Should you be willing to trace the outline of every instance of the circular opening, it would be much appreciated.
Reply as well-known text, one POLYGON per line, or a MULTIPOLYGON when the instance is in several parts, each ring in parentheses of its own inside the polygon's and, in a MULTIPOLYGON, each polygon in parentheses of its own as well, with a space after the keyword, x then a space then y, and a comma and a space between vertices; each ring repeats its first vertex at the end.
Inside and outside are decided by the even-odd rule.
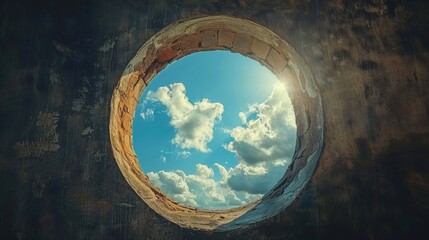
POLYGON ((132 143, 140 165, 152 184, 169 197, 181 204, 201 209, 220 210, 243 206, 258 200, 271 189, 282 177, 291 161, 295 149, 296 135, 295 115, 285 87, 273 73, 259 63, 240 54, 227 51, 206 51, 191 54, 173 62, 158 74, 154 78, 144 91, 139 101, 133 122, 132 143))
POLYGON ((303 60, 287 42, 266 28, 247 20, 222 16, 198 18, 176 23, 167 27, 155 35, 145 43, 128 65, 112 95, 110 123, 109 127, 113 153, 116 161, 126 180, 148 206, 167 219, 183 227, 204 230, 225 231, 244 227, 274 216, 288 207, 310 179, 315 168, 321 151, 323 147, 323 115, 321 99, 310 70, 303 60), (244 206, 227 210, 203 210, 179 204, 159 191, 142 171, 132 145, 132 123, 137 105, 143 91, 149 83, 168 63, 194 52, 211 50, 227 50, 240 53, 258 61, 272 71, 279 79, 287 84, 289 94, 295 113, 297 132, 296 148, 290 165, 280 181, 260 200, 244 206))

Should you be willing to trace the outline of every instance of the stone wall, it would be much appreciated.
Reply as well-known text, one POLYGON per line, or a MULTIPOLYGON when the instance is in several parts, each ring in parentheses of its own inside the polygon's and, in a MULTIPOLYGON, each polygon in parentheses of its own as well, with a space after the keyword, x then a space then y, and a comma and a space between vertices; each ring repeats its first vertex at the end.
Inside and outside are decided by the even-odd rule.
POLYGON ((429 217, 429 60, 429 4, 424 1, 340 0, 309 1, 295 0, 217 0, 195 1, 142 0, 42 1, 11 0, 0 3, 0 239, 330 239, 429 239, 427 224, 429 217), (212 15, 223 15, 245 18, 265 26, 289 42, 310 66, 321 95, 325 117, 324 148, 313 178, 291 206, 274 217, 245 229, 224 232, 200 231, 182 228, 160 217, 142 201, 124 179, 114 159, 109 135, 110 102, 113 91, 129 61, 146 41, 165 26, 180 20, 212 15))

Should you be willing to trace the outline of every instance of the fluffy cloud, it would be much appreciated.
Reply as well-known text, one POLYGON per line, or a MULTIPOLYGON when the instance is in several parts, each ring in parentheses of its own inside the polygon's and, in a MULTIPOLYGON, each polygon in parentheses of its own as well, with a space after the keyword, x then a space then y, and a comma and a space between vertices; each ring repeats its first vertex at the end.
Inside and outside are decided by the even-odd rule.
POLYGON ((147 175, 153 184, 166 194, 177 201, 190 206, 207 209, 226 209, 241 206, 252 202, 260 198, 274 186, 284 173, 285 169, 285 165, 276 165, 272 164, 267 167, 253 167, 240 164, 233 168, 228 169, 217 163, 215 165, 222 177, 219 181, 214 178, 214 170, 206 165, 200 164, 196 164, 196 172, 193 174, 186 174, 182 171, 178 170, 172 171, 160 171, 156 173, 152 172, 148 173, 147 175))
MULTIPOLYGON (((180 171, 149 173, 148 175, 153 184, 158 187, 165 193, 177 201, 194 207, 214 209, 225 209, 243 205, 257 200, 272 188, 283 175, 293 153, 295 144, 296 134, 295 116, 286 91, 282 86, 277 85, 267 99, 261 103, 250 105, 248 112, 240 112, 239 116, 242 121, 242 125, 227 131, 233 140, 225 145, 225 149, 235 154, 239 161, 238 165, 228 169, 217 163, 213 165, 221 177, 220 181, 215 179, 215 171, 207 165, 197 164, 195 174, 186 174, 180 171)), ((223 106, 203 101, 192 104, 186 98, 184 85, 174 84, 168 87, 160 88, 150 96, 166 105, 172 118, 171 124, 177 128, 176 143, 184 148, 187 143, 182 139, 185 134, 180 129, 190 122, 190 115, 197 114, 201 104, 210 104, 210 113, 200 118, 209 120, 207 125, 203 124, 199 128, 210 128, 210 134, 205 134, 211 141, 214 121, 223 113, 223 106)), ((206 149, 207 140, 204 144, 194 144, 193 147, 202 150, 206 149)))
POLYGON ((277 164, 266 164, 263 166, 259 166, 255 168, 244 164, 239 164, 235 167, 230 169, 228 172, 227 184, 232 190, 245 192, 249 194, 264 194, 268 192, 279 180, 283 175, 286 169, 285 163, 281 163, 277 164))
POLYGON ((202 164, 196 164, 196 174, 186 174, 182 171, 178 170, 174 171, 162 171, 155 173, 151 172, 147 174, 152 183, 167 195, 180 202, 195 207, 209 209, 226 209, 243 205, 254 201, 263 196, 259 194, 250 194, 242 192, 237 192, 232 190, 227 183, 228 176, 223 174, 227 173, 227 171, 224 167, 218 164, 215 164, 222 176, 222 180, 216 180, 214 177, 214 172, 212 168, 202 164))
POLYGON ((178 170, 174 171, 161 171, 157 173, 149 172, 147 175, 153 184, 159 188, 165 193, 177 201, 192 206, 198 206, 198 204, 195 200, 198 198, 195 194, 191 193, 188 185, 186 181, 186 175, 183 171, 178 170))
POLYGON ((273 163, 259 164, 259 166, 249 166, 245 164, 241 163, 232 168, 229 168, 228 170, 221 165, 216 163, 215 165, 218 169, 221 175, 223 180, 223 184, 226 184, 228 188, 229 188, 235 192, 241 192, 245 194, 245 196, 261 196, 269 191, 278 181, 282 177, 285 172, 286 168, 286 164, 279 162, 273 163))
POLYGON ((228 131, 233 140, 225 146, 227 150, 234 153, 239 160, 239 164, 225 173, 228 177, 226 182, 231 189, 235 191, 243 191, 250 194, 264 194, 272 188, 283 175, 294 151, 296 135, 296 129, 294 112, 285 88, 280 83, 273 88, 272 94, 262 103, 250 105, 248 111, 238 113, 243 125, 228 131))
POLYGON ((189 149, 194 148, 202 152, 207 152, 211 150, 207 147, 207 143, 211 141, 213 137, 213 128, 216 121, 221 119, 221 116, 224 110, 222 103, 211 103, 207 98, 192 104, 186 95, 186 87, 181 83, 175 83, 164 87, 160 87, 157 91, 148 93, 147 100, 152 101, 158 101, 167 107, 168 114, 171 118, 170 124, 176 129, 176 134, 172 142, 183 149, 189 149))
POLYGON ((293 152, 295 144, 296 134, 296 129, 294 112, 286 91, 283 85, 279 84, 274 87, 270 96, 262 103, 249 106, 248 112, 240 112, 239 114, 244 126, 237 127, 229 131, 230 135, 233 139, 230 143, 226 145, 226 149, 234 153, 242 164, 253 165, 268 163, 288 163, 293 152))

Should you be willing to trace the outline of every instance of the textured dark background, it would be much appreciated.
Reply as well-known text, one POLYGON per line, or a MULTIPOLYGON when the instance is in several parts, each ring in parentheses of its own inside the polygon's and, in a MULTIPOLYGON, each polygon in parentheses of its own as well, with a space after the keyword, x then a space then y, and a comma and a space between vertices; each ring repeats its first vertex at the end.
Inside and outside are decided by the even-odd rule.
POLYGON ((425 1, 377 0, 354 1, 350 0, 210 0, 200 1, 136 0, 48 1, 2 0, 0 7, 0 239, 429 239, 429 3, 425 1), (321 93, 325 114, 325 147, 313 178, 298 199, 285 211, 273 218, 240 231, 221 233, 211 233, 182 229, 158 216, 139 199, 123 178, 112 155, 108 129, 111 94, 128 62, 145 41, 160 29, 177 20, 217 14, 247 18, 268 27, 291 43, 311 67, 321 93))

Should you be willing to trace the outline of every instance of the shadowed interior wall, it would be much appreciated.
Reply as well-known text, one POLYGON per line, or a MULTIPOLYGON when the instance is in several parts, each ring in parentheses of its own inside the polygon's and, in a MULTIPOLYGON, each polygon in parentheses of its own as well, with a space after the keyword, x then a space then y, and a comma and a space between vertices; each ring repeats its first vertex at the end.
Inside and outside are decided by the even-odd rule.
POLYGON ((330 239, 428 239, 429 203, 429 19, 429 4, 425 1, 337 0, 313 1, 291 0, 227 0, 193 1, 142 0, 42 1, 8 0, 0 5, 0 239, 330 239), (225 232, 205 232, 181 228, 159 216, 142 201, 125 181, 113 157, 109 136, 110 99, 124 69, 139 48, 159 30, 176 21, 210 15, 225 15, 245 18, 265 26, 289 42, 310 66, 321 94, 325 119, 324 149, 313 177, 302 193, 287 210, 264 222, 252 225, 248 229, 225 232))

